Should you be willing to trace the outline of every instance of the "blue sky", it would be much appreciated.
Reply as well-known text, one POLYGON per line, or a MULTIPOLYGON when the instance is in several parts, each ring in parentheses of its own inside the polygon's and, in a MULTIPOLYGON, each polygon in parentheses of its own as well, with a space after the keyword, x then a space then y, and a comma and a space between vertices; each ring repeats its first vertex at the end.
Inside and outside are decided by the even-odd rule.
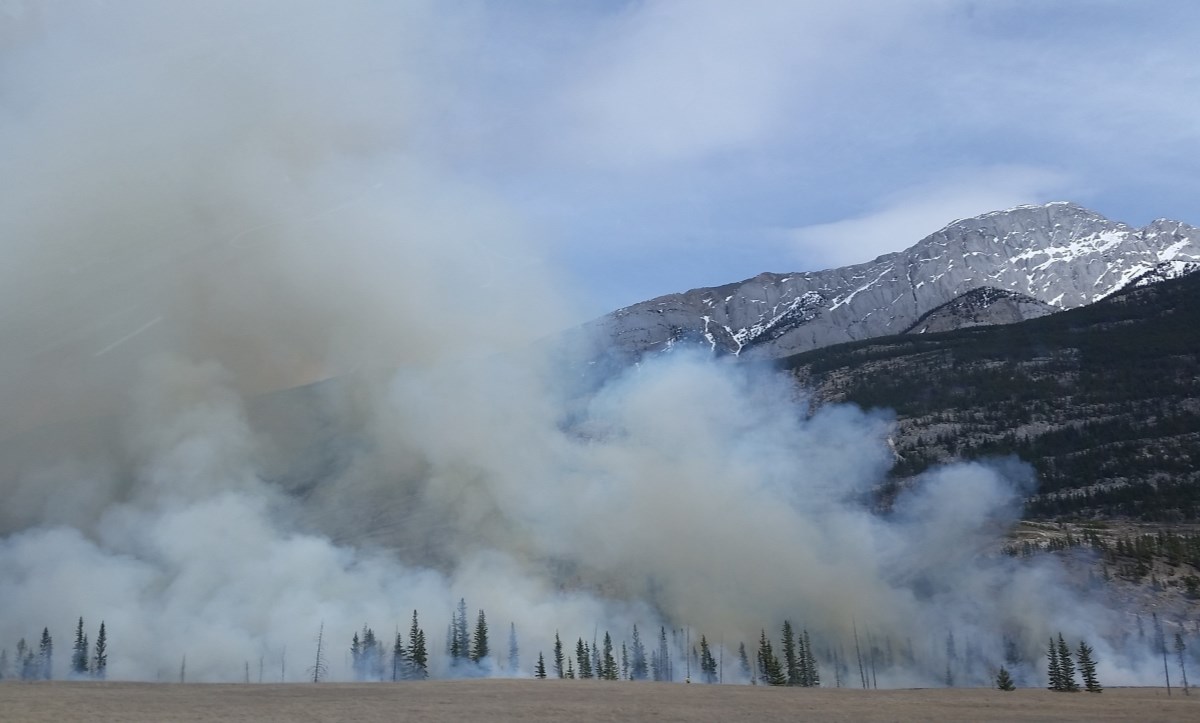
POLYGON ((371 119, 357 140, 338 139, 338 151, 387 136, 406 163, 504 209, 575 296, 581 318, 673 291, 740 280, 760 272, 814 269, 863 261, 906 247, 953 219, 1024 203, 1072 199, 1113 218, 1140 225, 1160 216, 1200 223, 1200 3, 1184 0, 849 0, 731 0, 338 2, 262 0, 195 2, 1 0, 0 5, 0 100, 0 152, 18 153, 29 143, 18 126, 23 119, 41 132, 48 124, 25 106, 58 102, 67 116, 74 96, 156 70, 161 77, 143 82, 126 107, 166 107, 155 128, 210 105, 171 96, 161 85, 178 64, 203 81, 207 72, 266 73, 272 91, 248 96, 267 113, 310 123, 270 142, 325 129, 311 109, 336 106, 340 114, 371 119), (290 84, 294 97, 272 109, 272 92, 290 84))
POLYGON ((1019 1, 715 2, 684 0, 625 3, 497 3, 474 7, 487 69, 459 97, 473 144, 454 161, 495 188, 543 232, 599 310, 687 288, 737 280, 765 270, 788 271, 860 262, 907 246, 953 219, 1023 203, 1073 199, 1116 219, 1139 225, 1161 216, 1200 221, 1200 4, 1191 2, 1019 1))

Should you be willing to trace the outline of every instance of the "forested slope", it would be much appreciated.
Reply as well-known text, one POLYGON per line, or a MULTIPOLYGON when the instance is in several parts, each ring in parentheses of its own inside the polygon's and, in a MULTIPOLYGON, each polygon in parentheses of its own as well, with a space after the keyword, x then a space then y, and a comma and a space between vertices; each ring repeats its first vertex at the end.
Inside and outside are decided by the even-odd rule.
POLYGON ((814 391, 817 403, 844 402, 894 409, 898 418, 893 441, 899 456, 892 475, 900 481, 940 461, 1013 454, 1033 464, 1040 476, 1039 494, 1028 502, 1030 516, 1126 516, 1150 520, 1193 520, 1200 510, 1200 273, 1120 293, 1093 305, 1011 325, 965 329, 946 333, 887 337, 816 350, 784 359, 781 363, 814 391))

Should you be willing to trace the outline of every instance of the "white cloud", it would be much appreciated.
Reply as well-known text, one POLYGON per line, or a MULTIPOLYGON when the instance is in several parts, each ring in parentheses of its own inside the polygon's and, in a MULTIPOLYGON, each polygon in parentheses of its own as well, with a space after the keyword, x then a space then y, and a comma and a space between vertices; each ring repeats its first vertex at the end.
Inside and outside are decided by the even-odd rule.
POLYGON ((895 22, 908 26, 928 5, 940 5, 942 0, 931 0, 904 5, 871 1, 837 5, 771 0, 730 3, 713 0, 660 0, 638 4, 612 21, 583 56, 581 71, 562 95, 568 133, 562 138, 568 154, 583 156, 588 162, 621 166, 690 160, 710 154, 743 151, 787 134, 804 121, 805 107, 831 76, 857 64, 857 57, 876 54, 879 40, 895 32, 895 22))
POLYGON ((789 243, 803 262, 810 267, 829 268, 868 261, 880 255, 903 250, 955 220, 1017 205, 1055 200, 1078 190, 1067 176, 1049 170, 1024 167, 995 167, 968 171, 961 170, 921 186, 903 190, 882 199, 870 210, 860 215, 837 221, 800 227, 787 232, 789 243))

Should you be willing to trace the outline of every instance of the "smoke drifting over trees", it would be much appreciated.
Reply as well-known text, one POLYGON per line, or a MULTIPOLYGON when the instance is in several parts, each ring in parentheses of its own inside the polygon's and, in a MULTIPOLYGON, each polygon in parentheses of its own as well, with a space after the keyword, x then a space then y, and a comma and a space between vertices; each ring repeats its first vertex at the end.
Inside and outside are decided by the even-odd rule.
MULTIPOLYGON (((441 640, 435 616, 468 598, 518 630, 529 662, 554 649, 556 634, 595 654, 597 629, 631 641, 633 677, 681 678, 684 659, 666 632, 686 625, 718 658, 791 619, 814 654, 854 647, 853 624, 868 624, 877 655, 908 639, 909 657, 878 670, 880 685, 940 682, 949 662, 937 651, 948 628, 968 648, 955 679, 987 685, 1004 656, 1003 635, 1029 660, 1028 677, 1051 630, 1094 641, 1106 684, 1142 681, 1108 646, 1123 630, 1120 618, 1057 584, 1055 565, 982 555, 1016 516, 1028 471, 1018 465, 961 464, 929 472, 882 518, 862 504, 890 464, 886 415, 842 407, 807 415, 802 392, 773 375, 678 353, 617 374, 597 389, 579 390, 580 367, 545 337, 563 326, 557 311, 569 307, 539 249, 500 204, 455 177, 431 128, 441 79, 421 74, 440 54, 423 40, 424 9, 313 3, 130 3, 116 7, 27 4, 4 24, 0 82, 17 103, 2 110, 17 130, 0 136, 5 194, 0 199, 0 303, 6 355, 0 363, 3 453, 0 460, 0 641, 14 641, 43 626, 70 631, 80 614, 105 622, 118 645, 105 672, 110 679, 170 677, 186 654, 188 681, 240 680, 249 660, 265 661, 298 681, 352 678, 341 643, 368 624, 400 630, 418 609, 431 632, 428 674, 452 674, 443 643, 463 645, 462 656, 495 657, 485 641, 441 640), (303 392, 277 392, 330 377, 303 392)), ((611 641, 605 639, 600 669, 612 674, 611 641)), ((751 677, 726 661, 725 680, 751 677)), ((100 633, 92 669, 105 670, 100 633)))

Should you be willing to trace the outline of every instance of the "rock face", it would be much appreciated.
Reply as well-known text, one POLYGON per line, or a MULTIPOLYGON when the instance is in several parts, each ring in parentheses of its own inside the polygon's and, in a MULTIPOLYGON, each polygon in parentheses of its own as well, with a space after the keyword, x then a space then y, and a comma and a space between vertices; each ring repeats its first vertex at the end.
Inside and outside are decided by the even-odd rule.
MULTIPOLYGON (((1023 206, 954 222, 902 252, 885 255, 867 263, 816 272, 785 274, 765 273, 741 282, 664 296, 621 309, 588 324, 587 331, 610 352, 634 357, 682 342, 700 342, 715 352, 759 359, 777 358, 837 343, 902 333, 931 311, 983 286, 1022 295, 1058 311, 1093 303, 1158 268, 1182 268, 1200 263, 1200 229, 1176 221, 1158 220, 1138 230, 1071 203, 1057 202, 1039 206, 1023 206)), ((1015 317, 1033 310, 1034 305, 1015 296, 996 309, 1015 317)))
POLYGON ((978 326, 987 326, 1009 324, 1048 315, 1060 309, 1026 295, 989 287, 982 287, 973 290, 925 314, 904 333, 934 333, 978 326))

